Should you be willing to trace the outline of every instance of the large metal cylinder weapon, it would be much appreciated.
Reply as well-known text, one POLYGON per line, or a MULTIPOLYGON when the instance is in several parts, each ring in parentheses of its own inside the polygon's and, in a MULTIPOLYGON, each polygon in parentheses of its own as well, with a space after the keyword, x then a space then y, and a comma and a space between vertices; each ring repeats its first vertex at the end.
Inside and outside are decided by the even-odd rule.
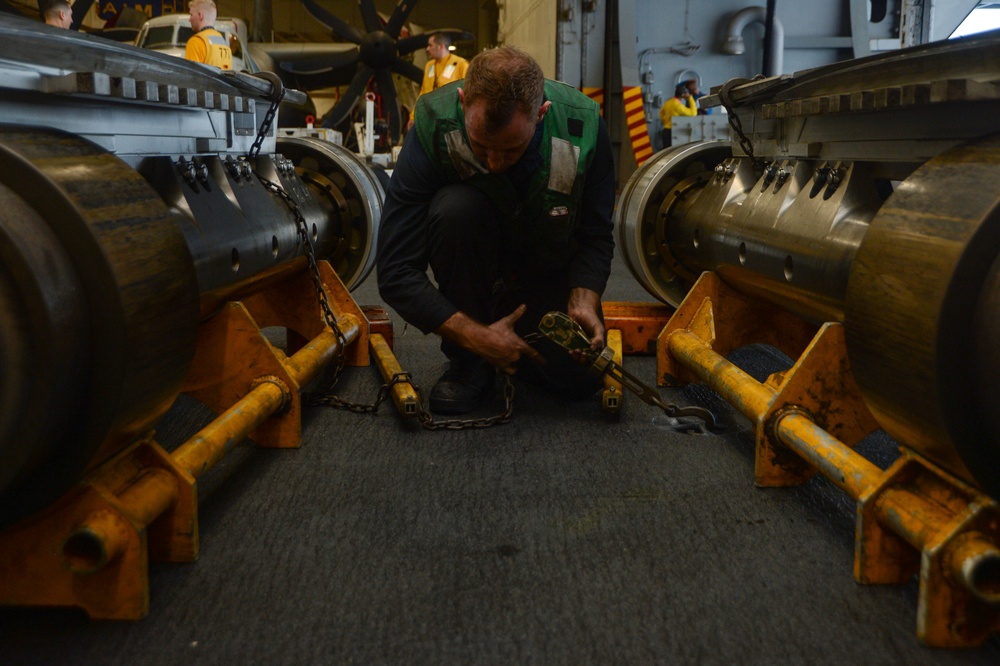
MULTIPOLYGON (((376 177, 348 151, 308 137, 276 139, 275 128, 257 137, 280 83, 238 74, 222 74, 200 64, 14 18, 0 20, 0 301, 0 526, 47 504, 87 470, 111 456, 162 416, 177 396, 193 359, 198 323, 212 316, 223 303, 306 266, 306 234, 318 257, 329 261, 348 288, 360 284, 372 267, 383 192, 376 177), (280 186, 280 192, 263 185, 258 175, 280 186), (259 155, 247 157, 259 138, 259 155)), ((289 90, 285 99, 305 98, 289 90)))
POLYGON ((888 434, 996 498, 1000 497, 1000 395, 997 388, 1000 324, 1000 138, 1000 35, 993 33, 757 81, 731 81, 701 103, 727 106, 739 131, 730 142, 690 144, 657 154, 635 173, 623 191, 617 214, 619 245, 633 274, 657 299, 677 306, 701 272, 712 271, 731 288, 770 302, 814 322, 843 322, 852 369, 869 409, 888 434))

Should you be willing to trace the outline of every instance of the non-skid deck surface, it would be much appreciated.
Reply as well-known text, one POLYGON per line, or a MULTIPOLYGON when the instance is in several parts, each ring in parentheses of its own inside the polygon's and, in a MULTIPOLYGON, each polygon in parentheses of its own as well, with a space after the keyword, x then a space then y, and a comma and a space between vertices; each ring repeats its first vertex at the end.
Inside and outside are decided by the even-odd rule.
MULTIPOLYGON (((139 622, 93 622, 69 610, 0 609, 0 663, 7 664, 798 664, 1000 664, 1000 640, 975 650, 936 650, 920 646, 915 635, 917 586, 863 587, 852 581, 854 504, 822 478, 798 488, 765 490, 754 487, 752 438, 745 420, 726 435, 691 436, 673 433, 651 407, 629 398, 620 422, 607 419, 595 401, 569 403, 518 384, 513 421, 485 431, 431 432, 404 426, 388 404, 375 416, 312 408, 306 413, 303 446, 297 450, 267 450, 245 443, 200 482, 202 555, 196 564, 151 564, 151 614, 139 622)), ((435 340, 396 321, 396 351, 402 363, 428 390, 444 364, 435 340)), ((209 416, 200 405, 183 399, 157 429, 168 449, 203 426, 209 416)), ((375 368, 348 369, 338 387, 348 399, 370 402, 379 383, 375 368)), ((617 262, 608 300, 651 300, 617 262)), ((662 391, 667 400, 720 406, 704 390, 662 391)), ((653 358, 627 358, 626 366, 649 383, 654 380, 653 358)), ((876 441, 863 446, 883 466, 893 458, 892 444, 876 441)), ((361 304, 379 304, 373 277, 354 293, 361 304)), ((743 362, 767 365, 774 359, 752 355, 743 362)))

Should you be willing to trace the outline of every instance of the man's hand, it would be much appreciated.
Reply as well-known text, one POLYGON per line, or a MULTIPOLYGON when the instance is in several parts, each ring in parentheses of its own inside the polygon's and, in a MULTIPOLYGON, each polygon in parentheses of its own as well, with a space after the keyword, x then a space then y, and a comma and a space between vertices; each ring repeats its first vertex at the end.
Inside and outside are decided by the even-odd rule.
POLYGON ((436 331, 441 336, 478 355, 506 374, 513 375, 516 371, 516 365, 522 356, 526 356, 539 363, 545 364, 543 357, 514 332, 514 324, 526 312, 526 306, 522 304, 512 313, 488 326, 479 323, 460 312, 453 315, 436 331))
MULTIPOLYGON (((578 287, 571 290, 567 305, 567 315, 581 325, 591 340, 590 348, 595 352, 600 352, 605 346, 605 328, 598 315, 600 304, 600 297, 598 293, 589 289, 578 287)), ((584 363, 588 361, 587 357, 580 351, 570 352, 578 362, 584 363)))

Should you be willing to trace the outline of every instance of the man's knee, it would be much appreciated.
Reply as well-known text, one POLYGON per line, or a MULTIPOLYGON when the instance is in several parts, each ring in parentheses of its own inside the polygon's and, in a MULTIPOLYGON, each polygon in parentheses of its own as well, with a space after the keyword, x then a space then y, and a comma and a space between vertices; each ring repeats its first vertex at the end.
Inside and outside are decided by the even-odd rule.
POLYGON ((446 242, 452 240, 480 239, 494 227, 496 222, 496 213, 492 203, 483 192, 469 185, 457 184, 441 188, 432 198, 428 211, 428 219, 431 236, 439 242, 446 242))

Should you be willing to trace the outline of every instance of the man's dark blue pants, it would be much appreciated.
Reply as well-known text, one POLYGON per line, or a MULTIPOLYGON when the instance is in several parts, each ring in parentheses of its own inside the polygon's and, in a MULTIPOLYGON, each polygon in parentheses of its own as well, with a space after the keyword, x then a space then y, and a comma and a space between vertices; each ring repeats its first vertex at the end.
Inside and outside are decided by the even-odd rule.
MULTIPOLYGON (((514 326, 521 337, 537 331, 539 320, 549 311, 566 311, 569 291, 565 275, 531 275, 517 258, 526 254, 522 241, 512 236, 503 216, 485 193, 470 185, 456 184, 441 188, 430 203, 428 214, 428 252, 433 275, 440 291, 457 308, 478 322, 488 325, 507 315, 523 303, 528 310, 514 326)), ((560 396, 577 399, 592 395, 602 386, 602 380, 584 366, 579 365, 561 347, 544 338, 532 344, 548 362, 543 366, 525 358, 521 360, 515 377, 542 386, 560 396)), ((444 339, 440 348, 450 360, 473 354, 444 339)))

